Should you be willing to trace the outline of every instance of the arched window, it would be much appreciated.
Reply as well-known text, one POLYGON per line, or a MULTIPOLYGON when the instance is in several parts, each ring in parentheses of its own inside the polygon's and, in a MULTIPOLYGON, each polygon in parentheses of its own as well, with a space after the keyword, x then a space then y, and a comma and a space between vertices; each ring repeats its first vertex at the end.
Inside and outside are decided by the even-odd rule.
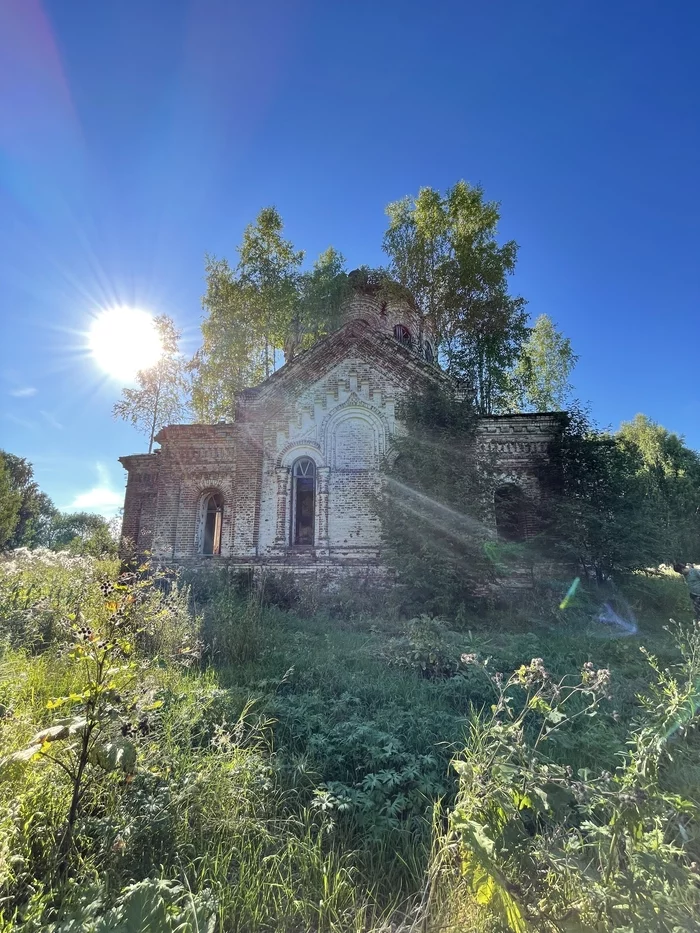
POLYGON ((402 324, 397 324, 393 331, 395 339, 404 346, 411 347, 412 343, 412 339, 411 334, 408 328, 402 324))
POLYGON ((497 533, 504 539, 511 541, 524 541, 526 534, 526 509, 527 505, 525 496, 521 488, 517 484, 509 483, 496 488, 494 495, 494 501, 497 533))
POLYGON ((434 363, 434 354, 432 346, 429 341, 424 341, 424 352, 425 358, 428 363, 434 363))
POLYGON ((294 545, 314 545, 315 489, 316 465, 310 457, 302 457, 294 463, 292 473, 292 531, 291 540, 294 545))
POLYGON ((223 515, 223 496, 219 493, 211 493, 205 499, 203 506, 202 554, 217 556, 221 554, 222 523, 223 515))

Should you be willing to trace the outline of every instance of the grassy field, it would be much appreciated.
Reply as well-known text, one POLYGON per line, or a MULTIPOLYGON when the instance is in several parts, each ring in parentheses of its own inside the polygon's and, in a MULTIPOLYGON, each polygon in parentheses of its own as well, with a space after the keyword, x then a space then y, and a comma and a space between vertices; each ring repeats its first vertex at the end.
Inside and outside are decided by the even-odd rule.
MULTIPOLYGON (((689 625, 692 613, 680 577, 632 578, 605 592, 581 588, 565 611, 558 608, 570 581, 560 581, 448 619, 403 618, 391 594, 362 601, 343 591, 309 600, 302 612, 280 607, 279 587, 249 598, 232 586, 199 585, 194 594, 141 576, 108 589, 119 573, 115 563, 27 553, 0 566, 0 785, 0 930, 229 931, 358 931, 423 928, 500 929, 498 920, 457 882, 435 888, 431 910, 424 916, 431 868, 458 786, 451 760, 469 743, 470 716, 494 704, 494 684, 479 665, 460 660, 466 655, 488 660, 487 671, 508 673, 541 657, 553 678, 580 671, 586 663, 611 670, 610 693, 595 716, 583 716, 550 742, 551 761, 572 767, 614 771, 640 712, 637 696, 651 680, 643 644, 667 667, 678 660, 678 650, 665 626, 670 618, 689 625), (86 702, 90 651, 110 653, 110 709, 99 726, 100 741, 135 749, 136 764, 87 762, 70 849, 64 842, 74 780, 70 777, 82 732, 44 743, 26 762, 11 757, 68 710, 77 716, 86 702), (628 626, 598 621, 608 603, 628 626)), ((693 797, 699 777, 697 741, 691 736, 660 777, 669 791, 693 797)), ((695 827, 688 824, 688 858, 695 857, 695 827)))

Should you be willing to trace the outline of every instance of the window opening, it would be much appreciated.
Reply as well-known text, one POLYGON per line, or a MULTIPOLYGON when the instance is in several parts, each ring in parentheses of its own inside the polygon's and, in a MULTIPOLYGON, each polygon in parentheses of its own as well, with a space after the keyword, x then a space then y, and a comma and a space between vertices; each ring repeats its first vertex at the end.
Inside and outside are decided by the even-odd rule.
POLYGON ((296 461, 293 468, 293 526, 292 543, 296 545, 314 545, 315 493, 315 483, 316 467, 314 462, 311 458, 305 457, 296 461))
POLYGON ((496 526, 499 536, 506 540, 513 541, 525 541, 526 521, 526 500, 522 489, 515 484, 506 484, 496 489, 494 496, 496 526))
POLYGON ((223 499, 220 493, 213 493, 208 496, 206 502, 202 553, 206 555, 220 556, 221 552, 222 522, 223 514, 223 499))
POLYGON ((395 339, 404 346, 411 347, 412 343, 412 339, 411 334, 408 328, 402 324, 397 324, 393 331, 395 339))

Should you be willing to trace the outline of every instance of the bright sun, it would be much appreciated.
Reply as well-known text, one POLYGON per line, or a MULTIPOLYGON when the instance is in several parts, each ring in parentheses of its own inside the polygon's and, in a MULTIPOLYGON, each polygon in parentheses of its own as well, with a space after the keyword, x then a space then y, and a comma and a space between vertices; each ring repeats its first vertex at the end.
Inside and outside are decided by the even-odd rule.
POLYGON ((138 371, 153 366, 162 354, 162 345, 156 329, 153 316, 145 311, 130 307, 114 307, 100 312, 91 325, 88 335, 88 346, 97 365, 112 378, 127 382, 132 382, 138 371))

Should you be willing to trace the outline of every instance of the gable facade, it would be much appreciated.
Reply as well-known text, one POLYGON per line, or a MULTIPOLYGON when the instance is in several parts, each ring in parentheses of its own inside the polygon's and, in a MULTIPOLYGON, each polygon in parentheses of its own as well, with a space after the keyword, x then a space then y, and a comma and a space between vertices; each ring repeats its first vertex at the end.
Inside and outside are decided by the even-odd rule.
MULTIPOLYGON (((366 291, 355 295, 340 329, 289 362, 261 385, 240 395, 234 423, 175 425, 164 428, 157 437, 161 448, 152 454, 121 457, 128 474, 122 534, 141 551, 149 551, 158 562, 186 565, 209 563, 306 568, 345 568, 375 566, 380 560, 380 530, 372 508, 372 497, 379 493, 382 464, 391 447, 391 439, 401 428, 395 413, 403 393, 431 382, 445 382, 447 377, 434 363, 430 334, 422 333, 408 305, 383 303, 366 291)), ((555 416, 514 416, 508 419, 485 419, 479 430, 483 441, 503 462, 504 484, 517 486, 529 500, 540 496, 534 469, 534 451, 544 452, 557 427, 555 416)))

